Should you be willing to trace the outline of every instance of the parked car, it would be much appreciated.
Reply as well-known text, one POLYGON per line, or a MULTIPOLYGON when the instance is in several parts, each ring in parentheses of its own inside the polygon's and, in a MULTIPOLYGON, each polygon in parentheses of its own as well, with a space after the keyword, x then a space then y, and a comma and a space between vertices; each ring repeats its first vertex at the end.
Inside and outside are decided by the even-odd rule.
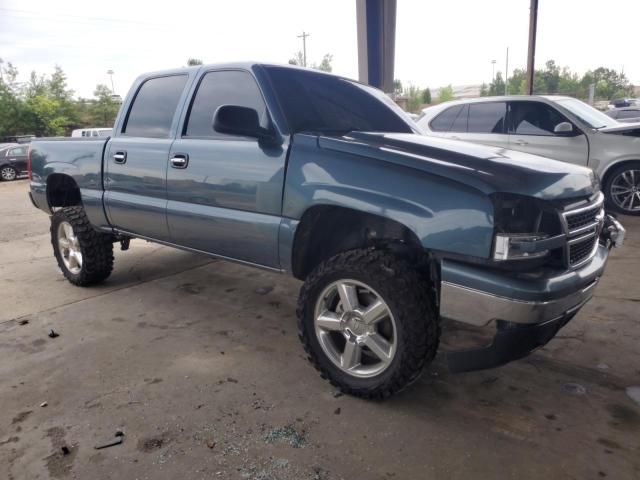
POLYGON ((608 206, 615 211, 632 215, 640 215, 640 123, 621 123, 577 99, 563 96, 509 96, 505 97, 488 97, 448 102, 425 109, 417 123, 427 135, 457 139, 535 154, 592 168, 600 177, 608 206))
POLYGON ((10 181, 15 180, 18 176, 27 174, 28 168, 27 164, 29 147, 28 145, 12 144, 2 144, 0 147, 0 179, 4 181, 10 181))
POLYGON ((528 154, 419 135, 417 127, 384 92, 345 78, 297 67, 256 64, 230 64, 175 69, 138 77, 123 104, 111 138, 39 139, 32 143, 30 195, 35 206, 51 215, 51 232, 55 258, 65 277, 74 285, 87 286, 103 281, 112 273, 114 241, 126 249, 133 237, 291 275, 304 281, 298 301, 298 332, 309 358, 325 378, 345 392, 367 398, 385 398, 413 382, 438 351, 441 318, 481 327, 497 320, 496 338, 490 347, 446 353, 452 371, 484 369, 519 358, 549 341, 591 297, 607 263, 610 246, 622 243, 624 228, 603 210, 603 198, 592 170, 528 154))
POLYGON ((610 101, 608 105, 610 109, 618 108, 622 108, 632 106, 640 106, 640 100, 635 98, 622 98, 620 99, 615 99, 610 101))
POLYGON ((635 106, 633 107, 625 107, 612 109, 605 112, 604 113, 619 122, 624 123, 640 123, 640 106, 635 106))
POLYGON ((72 131, 71 137, 106 137, 111 135, 113 130, 112 128, 86 128, 82 129, 76 129, 72 131))

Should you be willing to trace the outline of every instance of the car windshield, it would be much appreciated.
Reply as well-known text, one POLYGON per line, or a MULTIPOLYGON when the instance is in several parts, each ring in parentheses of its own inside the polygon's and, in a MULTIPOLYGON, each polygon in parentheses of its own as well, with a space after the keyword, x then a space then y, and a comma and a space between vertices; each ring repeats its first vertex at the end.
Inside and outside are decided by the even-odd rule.
POLYGON ((401 109, 386 95, 380 90, 340 77, 306 70, 272 66, 265 67, 270 77, 290 128, 292 132, 312 132, 330 134, 342 134, 352 131, 369 131, 411 133, 415 131, 411 121, 401 109))
POLYGON ((596 129, 618 125, 618 122, 612 118, 597 110, 591 106, 579 100, 572 98, 563 99, 553 100, 555 102, 568 110, 588 126, 596 129))

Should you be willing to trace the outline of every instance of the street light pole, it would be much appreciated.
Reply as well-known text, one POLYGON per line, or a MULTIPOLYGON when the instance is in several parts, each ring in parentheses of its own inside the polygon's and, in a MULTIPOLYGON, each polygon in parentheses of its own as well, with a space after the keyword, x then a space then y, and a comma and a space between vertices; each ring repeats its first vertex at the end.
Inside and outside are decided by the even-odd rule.
POLYGON ((495 68, 496 60, 494 59, 495 60, 491 60, 492 66, 492 83, 496 82, 495 81, 495 68))
POLYGON ((107 71, 107 73, 110 77, 111 84, 112 90, 112 94, 115 94, 113 79, 114 70, 110 69, 107 71))
POLYGON ((302 38, 303 46, 303 66, 305 67, 307 66, 306 47, 306 38, 311 35, 310 34, 303 31, 302 34, 297 36, 297 38, 302 38))

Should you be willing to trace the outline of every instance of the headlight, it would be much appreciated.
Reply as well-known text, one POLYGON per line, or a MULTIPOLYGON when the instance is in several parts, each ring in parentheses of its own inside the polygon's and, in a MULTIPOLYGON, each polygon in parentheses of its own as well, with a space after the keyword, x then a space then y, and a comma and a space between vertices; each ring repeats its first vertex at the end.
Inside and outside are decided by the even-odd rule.
POLYGON ((539 200, 529 197, 507 194, 493 194, 492 198, 494 206, 494 222, 493 259, 497 261, 534 259, 545 257, 549 254, 551 249, 558 246, 559 240, 552 235, 559 232, 558 216, 550 210, 545 210, 545 205, 539 200))

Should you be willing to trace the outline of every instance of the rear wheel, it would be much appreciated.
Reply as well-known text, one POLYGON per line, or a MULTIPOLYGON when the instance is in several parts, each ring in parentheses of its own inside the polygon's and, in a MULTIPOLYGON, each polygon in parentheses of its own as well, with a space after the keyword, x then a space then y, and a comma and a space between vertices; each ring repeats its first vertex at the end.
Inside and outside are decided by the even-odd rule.
POLYGON ((110 274, 113 268, 113 253, 112 236, 95 231, 90 224, 82 207, 67 207, 53 213, 51 227, 51 241, 58 264, 66 278, 72 283, 79 286, 86 286, 98 283, 106 279, 110 274))
POLYGON ((629 162, 614 169, 607 177, 604 187, 609 207, 618 212, 630 215, 640 215, 640 162, 629 162))
POLYGON ((4 166, 0 168, 0 178, 4 181, 11 181, 16 179, 17 177, 17 171, 14 167, 10 166, 4 166))
POLYGON ((346 393, 365 398, 383 398, 398 392, 417 379, 426 363, 432 360, 437 350, 439 338, 439 326, 428 292, 428 285, 407 263, 384 251, 370 249, 345 252, 322 263, 310 274, 301 290, 298 306, 299 335, 311 361, 323 377, 346 393))

